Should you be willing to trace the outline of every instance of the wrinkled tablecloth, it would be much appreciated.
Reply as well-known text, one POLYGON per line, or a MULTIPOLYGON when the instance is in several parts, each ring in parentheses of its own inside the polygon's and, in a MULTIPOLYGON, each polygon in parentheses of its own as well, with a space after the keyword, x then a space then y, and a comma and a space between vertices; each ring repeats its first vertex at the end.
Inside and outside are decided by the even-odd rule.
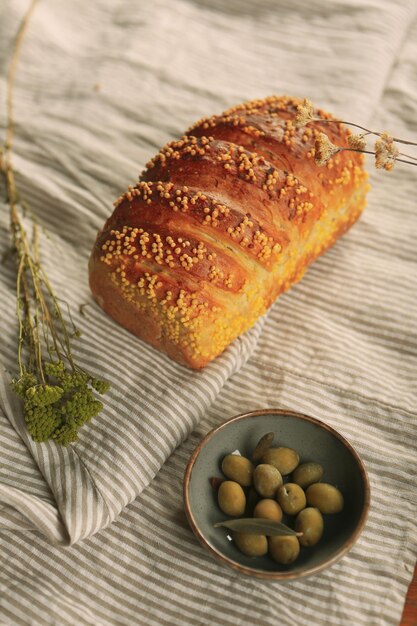
MULTIPOLYGON (((92 301, 87 282, 87 260, 98 229, 112 210, 112 204, 162 144, 179 135, 198 118, 215 113, 244 100, 278 94, 305 96, 341 117, 409 138, 417 136, 417 6, 415 0, 176 0, 111 1, 41 0, 33 15, 22 50, 15 90, 15 164, 19 186, 45 228, 41 235, 42 258, 58 294, 69 303, 83 334, 74 351, 82 366, 113 383, 103 413, 81 431, 79 442, 65 449, 52 444, 33 444, 25 432, 20 406, 8 388, 9 375, 16 372, 16 330, 13 262, 1 266, 0 295, 1 352, 0 407, 0 624, 115 625, 305 625, 384 626, 398 624, 416 556, 417 335, 416 169, 399 163, 391 174, 374 170, 370 159, 371 185, 368 206, 359 223, 306 273, 305 278, 277 301, 269 313, 202 372, 188 371, 140 342, 110 320, 92 301), (282 585, 244 577, 214 561, 200 546, 185 521, 182 503, 182 477, 190 453, 208 430, 237 413, 265 407, 287 408, 309 414, 331 424, 350 440, 365 461, 371 479, 372 503, 368 522, 356 546, 340 562, 315 577, 282 585), (79 316, 79 305, 86 303, 85 317, 79 316)), ((5 103, 5 78, 16 33, 29 1, 3 0, 0 9, 1 102, 5 103)), ((1 196, 1 250, 9 245, 7 206, 1 196)), ((5 108, 2 104, 0 118, 4 135, 5 108)))

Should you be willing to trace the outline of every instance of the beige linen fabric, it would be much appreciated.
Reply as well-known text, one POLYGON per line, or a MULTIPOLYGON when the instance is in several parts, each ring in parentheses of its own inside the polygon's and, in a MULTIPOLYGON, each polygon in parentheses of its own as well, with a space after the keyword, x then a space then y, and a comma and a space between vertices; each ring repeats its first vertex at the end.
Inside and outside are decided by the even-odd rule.
MULTIPOLYGON (((111 204, 160 145, 177 135, 198 118, 246 99, 282 93, 304 96, 342 116, 405 136, 416 136, 417 104, 417 7, 414 1, 330 0, 303 1, 187 0, 67 2, 42 0, 36 10, 24 45, 16 89, 16 130, 15 163, 22 189, 49 232, 41 237, 44 260, 56 289, 70 304, 84 335, 75 349, 82 365, 113 382, 103 414, 83 430, 79 442, 65 450, 52 444, 35 445, 27 438, 18 402, 8 390, 8 372, 15 372, 14 265, 2 266, 0 285, 2 376, 0 382, 0 618, 3 624, 178 624, 389 625, 398 623, 416 555, 416 341, 417 279, 415 169, 402 165, 389 174, 374 172, 368 209, 356 227, 310 269, 302 282, 277 301, 270 313, 203 372, 191 372, 171 362, 115 325, 90 299, 86 262, 97 231, 111 210, 111 204), (200 547, 185 522, 181 500, 182 474, 192 449, 210 428, 239 412, 262 407, 282 407, 305 412, 330 423, 347 436, 365 460, 371 478, 372 504, 369 520, 360 541, 343 561, 313 579, 282 585, 248 579, 214 562, 200 547), (90 302, 85 319, 78 315, 79 304, 90 302)), ((12 41, 28 2, 3 0, 0 17, 1 94, 12 41)), ((2 249, 7 246, 7 209, 4 202, 0 211, 2 249)))

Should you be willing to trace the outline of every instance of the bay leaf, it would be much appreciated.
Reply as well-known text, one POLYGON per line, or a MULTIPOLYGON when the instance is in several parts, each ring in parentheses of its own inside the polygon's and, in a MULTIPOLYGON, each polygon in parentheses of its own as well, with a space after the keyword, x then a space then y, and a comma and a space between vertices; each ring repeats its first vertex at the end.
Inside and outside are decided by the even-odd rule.
POLYGON ((303 533, 298 533, 281 522, 260 518, 241 518, 237 519, 225 520, 214 524, 215 528, 223 527, 233 531, 249 534, 258 534, 270 536, 282 536, 286 535, 295 536, 301 536, 303 533))
POLYGON ((251 459, 253 461, 258 461, 271 446, 274 438, 274 432, 269 432, 262 437, 257 444, 252 454, 251 459))

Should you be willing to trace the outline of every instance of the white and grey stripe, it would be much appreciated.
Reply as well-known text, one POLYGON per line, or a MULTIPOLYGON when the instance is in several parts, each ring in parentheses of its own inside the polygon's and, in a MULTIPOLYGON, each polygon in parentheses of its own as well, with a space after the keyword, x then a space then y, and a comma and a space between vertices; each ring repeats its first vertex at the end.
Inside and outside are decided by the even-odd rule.
MULTIPOLYGON (((280 298, 269 314, 204 371, 194 372, 181 368, 116 326, 92 303, 87 283, 87 258, 96 234, 110 211, 110 205, 160 144, 182 131, 198 117, 217 112, 241 100, 280 92, 305 96, 343 116, 406 136, 415 131, 417 92, 415 74, 417 10, 414 1, 326 0, 230 0, 147 0, 135 5, 126 1, 85 3, 39 2, 25 43, 16 89, 16 131, 15 160, 19 183, 50 234, 41 236, 42 257, 57 292, 69 303, 83 334, 74 351, 82 366, 113 383, 102 415, 82 430, 79 442, 66 450, 51 444, 36 445, 27 436, 20 408, 1 369, 0 385, 0 622, 9 625, 21 624, 178 626, 247 625, 394 626, 399 620, 416 553, 417 354, 416 325, 417 304, 415 171, 399 168, 389 174, 373 173, 368 209, 353 230, 310 269, 302 282, 280 298), (371 479, 372 505, 369 520, 357 545, 342 561, 313 579, 282 585, 249 579, 219 565, 200 546, 189 529, 182 510, 181 493, 183 470, 194 447, 206 432, 230 416, 253 409, 278 406, 295 410, 326 420, 349 439, 364 459, 371 479), (81 318, 77 307, 90 302, 81 318)), ((12 262, 2 266, 0 285, 1 360, 8 371, 15 372, 14 269, 12 262)), ((0 56, 5 62, 25 3, 5 0, 0 56)), ((0 210, 0 246, 7 247, 7 207, 0 210)))
MULTIPOLYGON (((98 623, 224 624, 243 623, 276 624, 278 609, 282 624, 302 623, 307 619, 320 624, 362 623, 365 606, 370 607, 366 615, 367 623, 396 623, 402 606, 397 597, 406 590, 415 547, 415 502, 410 496, 417 448, 416 427, 410 428, 409 416, 398 410, 334 392, 317 401, 324 392, 320 384, 302 381, 297 386, 297 379, 275 370, 265 373, 264 365, 251 361, 245 369, 233 379, 234 384, 224 388, 217 401, 192 435, 170 458, 148 488, 111 526, 95 537, 68 550, 50 547, 40 537, 36 548, 30 538, 12 537, 4 544, 7 556, 18 550, 20 560, 31 559, 30 587, 37 598, 48 601, 42 588, 52 589, 58 575, 63 593, 72 600, 71 609, 89 606, 98 584, 102 595, 94 603, 98 623), (181 514, 181 479, 187 458, 204 432, 222 421, 224 412, 228 415, 238 413, 248 407, 265 406, 264 391, 274 385, 283 387, 273 400, 279 404, 320 417, 348 436, 366 462, 371 476, 373 503, 369 520, 361 539, 350 554, 334 567, 311 580, 297 582, 285 586, 246 579, 217 565, 196 542, 181 514), (409 473, 409 481, 386 465, 386 454, 393 456, 401 472, 409 473), (404 425, 414 436, 397 443, 394 434, 404 425), (393 500, 401 505, 387 524, 387 512, 393 500), (400 557, 406 568, 397 568, 399 545, 403 545, 400 557), (380 435, 374 434, 376 420, 382 427, 380 435), (280 605, 285 605, 286 614, 281 613, 280 605), (91 568, 96 571, 91 579, 91 568)), ((18 571, 12 575, 18 580, 25 580, 23 572, 18 571)), ((62 606, 53 603, 56 620, 62 606)), ((31 607, 39 619, 41 608, 31 607)), ((71 612, 64 614, 71 624, 71 612)), ((90 622, 86 611, 85 624, 90 622)))

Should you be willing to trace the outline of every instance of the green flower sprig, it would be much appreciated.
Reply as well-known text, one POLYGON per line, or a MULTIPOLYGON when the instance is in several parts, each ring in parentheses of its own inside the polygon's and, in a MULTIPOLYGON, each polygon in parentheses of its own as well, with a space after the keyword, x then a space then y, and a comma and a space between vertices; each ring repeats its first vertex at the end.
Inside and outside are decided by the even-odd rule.
POLYGON ((59 444, 66 445, 76 440, 79 428, 102 410, 104 404, 96 398, 92 389, 101 394, 108 390, 109 384, 102 380, 93 378, 83 371, 79 369, 72 372, 68 371, 63 361, 44 361, 44 374, 48 381, 39 383, 35 373, 26 370, 18 380, 12 382, 15 392, 23 399, 24 414, 27 427, 34 441, 41 442, 53 439, 59 444))
POLYGON ((4 178, 7 200, 10 210, 10 225, 13 255, 16 260, 16 293, 18 328, 17 356, 19 375, 12 383, 13 389, 22 400, 25 422, 32 439, 37 442, 52 440, 64 446, 77 440, 79 429, 102 410, 104 404, 96 398, 94 392, 104 394, 110 386, 106 381, 94 378, 75 362, 71 346, 72 339, 81 335, 73 321, 68 307, 69 321, 68 325, 61 310, 60 303, 43 268, 40 256, 37 220, 27 203, 22 198, 17 188, 12 160, 12 149, 14 129, 13 116, 13 87, 21 43, 37 0, 33 0, 22 22, 16 38, 8 74, 6 98, 7 113, 6 139, 0 154, 0 170, 4 178), (31 222, 32 232, 30 238, 22 220, 25 214, 31 222))

